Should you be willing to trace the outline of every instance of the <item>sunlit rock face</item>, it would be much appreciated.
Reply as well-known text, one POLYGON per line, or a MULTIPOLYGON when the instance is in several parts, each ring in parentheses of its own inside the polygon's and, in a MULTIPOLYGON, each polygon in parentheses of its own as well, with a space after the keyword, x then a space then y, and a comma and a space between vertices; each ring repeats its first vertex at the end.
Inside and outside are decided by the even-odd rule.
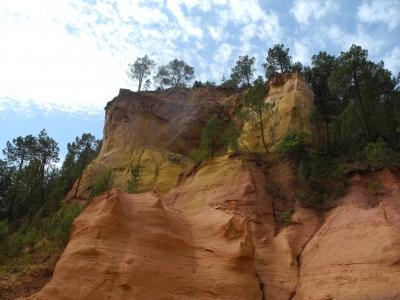
MULTIPOLYGON (((235 117, 235 110, 240 109, 246 92, 230 95, 219 89, 202 88, 139 93, 122 90, 119 95, 107 105, 103 144, 99 156, 84 172, 79 196, 85 197, 101 171, 107 167, 113 170, 117 187, 91 200, 86 208, 75 221, 70 240, 56 267, 51 281, 31 299, 243 299, 301 300, 310 299, 397 299, 400 293, 400 180, 398 172, 386 170, 374 173, 353 176, 348 191, 330 211, 320 212, 302 207, 295 199, 297 179, 295 166, 287 161, 278 161, 272 165, 265 166, 252 155, 232 153, 212 158, 195 167, 187 155, 199 145, 202 128, 212 114, 217 114, 224 123, 235 117), (142 168, 139 190, 140 194, 124 193, 129 175, 129 170, 133 164, 140 164, 142 168), (284 227, 280 219, 290 206, 293 210, 291 222, 284 227), (368 182, 379 182, 383 187, 377 194, 368 190, 368 182), (279 200, 267 192, 270 185, 280 186, 279 200)), ((270 93, 266 100, 275 103, 275 115, 267 120, 265 130, 271 150, 289 132, 309 129, 308 115, 312 109, 313 97, 305 82, 297 75, 286 75, 282 80, 271 84, 270 93)), ((249 147, 262 150, 257 129, 245 128, 241 139, 249 147)))
MULTIPOLYGON (((399 264, 400 244, 400 185, 398 175, 387 170, 372 175, 384 183, 383 193, 374 195, 367 191, 366 184, 372 178, 368 176, 355 177, 348 193, 338 201, 338 206, 324 215, 318 214, 313 210, 303 208, 296 204, 291 224, 278 231, 274 216, 273 199, 265 192, 264 185, 268 180, 254 162, 229 156, 225 156, 206 161, 195 174, 184 179, 178 186, 162 197, 154 193, 130 194, 114 189, 94 199, 76 220, 70 241, 56 267, 51 282, 30 299, 369 299, 396 299, 400 285, 400 268, 399 264)), ((290 176, 283 179, 288 183, 290 176)))
MULTIPOLYGON (((311 132, 310 115, 314 106, 314 96, 312 91, 306 82, 297 74, 286 74, 282 77, 280 77, 269 83, 269 93, 265 101, 271 104, 271 108, 269 113, 265 114, 263 121, 265 139, 270 151, 274 151, 276 147, 288 133, 303 130, 311 132)), ((260 127, 258 123, 246 122, 244 128, 240 141, 245 147, 252 150, 261 152, 265 151, 262 144, 260 127)))
MULTIPOLYGON (((164 193, 176 185, 179 175, 193 166, 192 161, 188 159, 189 153, 200 144, 201 133, 205 123, 212 114, 216 114, 223 120, 229 119, 225 110, 226 98, 223 90, 208 88, 200 88, 198 89, 173 89, 161 92, 145 92, 135 93, 128 90, 121 90, 118 96, 108 103, 105 112, 105 119, 103 143, 99 155, 95 161, 91 163, 85 171, 79 187, 78 197, 87 198, 95 181, 107 167, 113 170, 114 186, 125 190, 131 175, 129 170, 136 165, 141 165, 141 176, 138 191, 155 191, 164 193)), ((74 187, 66 199, 71 199, 74 193, 74 187)))

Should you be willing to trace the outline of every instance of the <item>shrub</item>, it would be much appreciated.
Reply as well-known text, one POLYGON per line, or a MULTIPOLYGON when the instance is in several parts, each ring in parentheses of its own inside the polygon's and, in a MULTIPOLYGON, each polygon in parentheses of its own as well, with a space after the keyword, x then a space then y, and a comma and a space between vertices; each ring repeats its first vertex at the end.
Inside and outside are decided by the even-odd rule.
POLYGON ((47 224, 46 229, 48 236, 54 240, 59 244, 64 245, 68 242, 73 222, 75 218, 79 215, 83 208, 80 204, 76 204, 71 206, 64 206, 55 214, 50 218, 47 224))
POLYGON ((392 158, 392 154, 390 149, 387 145, 383 139, 379 138, 376 142, 371 142, 367 144, 364 150, 365 157, 367 162, 368 162, 370 168, 374 171, 378 169, 382 168, 386 166, 391 162, 392 158))
POLYGON ((287 135, 283 140, 278 146, 278 151, 281 155, 285 156, 299 160, 303 158, 305 154, 306 150, 306 146, 309 142, 311 137, 311 133, 304 131, 298 131, 287 135))
POLYGON ((92 189, 91 193, 91 197, 94 197, 108 190, 112 187, 113 178, 112 171, 111 169, 107 168, 107 169, 103 171, 103 172, 100 176, 96 181, 92 189))
POLYGON ((192 150, 189 155, 190 158, 194 161, 196 165, 200 165, 203 161, 209 158, 209 152, 205 149, 200 148, 198 149, 192 150))
POLYGON ((294 212, 294 209, 292 208, 287 208, 287 209, 280 213, 279 218, 281 222, 285 225, 287 225, 291 223, 292 216, 294 212))
POLYGON ((340 197, 344 194, 348 185, 348 181, 346 176, 345 171, 344 165, 340 164, 336 166, 335 166, 334 170, 331 172, 331 176, 333 180, 334 184, 334 192, 333 199, 330 199, 334 201, 340 197))
POLYGON ((374 194, 377 194, 381 192, 384 188, 384 187, 381 183, 377 182, 368 182, 367 187, 368 190, 374 194))
POLYGON ((0 242, 4 240, 8 237, 9 233, 9 231, 8 224, 6 220, 0 220, 0 242))
POLYGON ((137 193, 140 178, 141 166, 139 165, 134 165, 131 169, 130 171, 132 179, 128 180, 128 187, 127 189, 128 193, 137 193))

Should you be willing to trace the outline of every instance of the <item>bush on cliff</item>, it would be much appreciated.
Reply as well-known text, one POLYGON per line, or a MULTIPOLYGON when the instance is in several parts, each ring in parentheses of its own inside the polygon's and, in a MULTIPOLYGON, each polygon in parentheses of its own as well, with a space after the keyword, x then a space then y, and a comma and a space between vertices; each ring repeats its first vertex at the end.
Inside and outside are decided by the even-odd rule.
POLYGON ((299 161, 305 157, 307 150, 307 148, 310 144, 311 138, 311 134, 306 131, 298 131, 288 134, 278 146, 278 151, 281 155, 289 157, 299 161))
POLYGON ((374 171, 381 168, 385 167, 396 161, 395 156, 391 149, 388 146, 383 139, 379 138, 376 142, 371 142, 366 145, 364 152, 365 158, 370 168, 374 171))
POLYGON ((99 177, 94 184, 94 185, 91 191, 91 197, 95 197, 98 195, 111 189, 113 182, 113 176, 112 171, 109 167, 101 173, 99 177))
POLYGON ((141 166, 138 164, 137 164, 130 168, 131 178, 128 182, 127 192, 130 193, 137 193, 138 191, 139 184, 141 173, 141 166))

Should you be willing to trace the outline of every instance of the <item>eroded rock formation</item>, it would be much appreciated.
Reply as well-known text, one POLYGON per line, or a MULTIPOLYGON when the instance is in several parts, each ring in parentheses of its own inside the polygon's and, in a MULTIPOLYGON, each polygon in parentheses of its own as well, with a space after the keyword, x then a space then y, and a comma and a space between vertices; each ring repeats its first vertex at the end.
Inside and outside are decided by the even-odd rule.
MULTIPOLYGON (((100 169, 109 166, 117 173, 117 185, 124 189, 127 169, 139 159, 145 170, 141 189, 149 191, 141 194, 128 194, 119 189, 113 189, 92 200, 75 221, 70 241, 55 269, 52 280, 38 293, 29 299, 274 299, 399 299, 400 292, 400 179, 398 174, 388 170, 366 175, 353 175, 348 192, 338 200, 335 207, 324 213, 301 207, 294 197, 296 178, 293 166, 287 162, 279 162, 267 168, 250 155, 227 154, 206 161, 195 169, 187 156, 190 150, 197 147, 202 126, 211 114, 216 113, 223 119, 232 115, 232 109, 240 100, 241 95, 225 96, 222 90, 200 89, 139 94, 124 91, 107 106, 103 147, 97 160, 86 170, 82 191, 88 190, 100 169), (279 215, 289 206, 295 209, 290 224, 284 226, 278 221, 279 215), (279 184, 284 195, 279 202, 268 192, 268 184, 279 184), (379 192, 372 192, 368 187, 371 181, 383 185, 379 192)), ((307 128, 308 123, 304 120, 312 102, 303 81, 292 75, 281 86, 275 86, 268 101, 275 101, 280 108, 275 119, 271 121, 280 137, 287 131, 307 128)))

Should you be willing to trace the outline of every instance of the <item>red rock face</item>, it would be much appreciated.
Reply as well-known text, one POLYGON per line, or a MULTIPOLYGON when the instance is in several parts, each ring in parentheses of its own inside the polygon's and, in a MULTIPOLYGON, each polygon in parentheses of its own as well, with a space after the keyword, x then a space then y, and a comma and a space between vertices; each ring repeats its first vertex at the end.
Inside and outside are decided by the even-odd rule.
POLYGON ((259 163, 245 156, 226 155, 205 161, 201 166, 190 171, 192 164, 185 155, 198 145, 202 127, 211 114, 218 113, 221 119, 232 114, 240 99, 238 95, 227 97, 218 89, 193 89, 138 94, 122 90, 119 96, 107 106, 103 145, 99 157, 87 169, 81 183, 83 191, 88 192, 102 166, 109 166, 119 175, 121 188, 129 169, 139 155, 144 165, 142 180, 162 182, 163 193, 126 194, 117 188, 92 200, 75 222, 70 241, 56 267, 51 281, 38 293, 29 299, 146 299, 227 299, 317 300, 340 299, 400 299, 400 177, 389 170, 376 173, 352 177, 352 184, 344 198, 338 200, 335 208, 323 213, 301 207, 295 200, 296 183, 295 168, 289 163, 279 162, 269 168, 267 179, 259 163), (277 217, 288 205, 294 207, 291 223, 284 227, 277 217), (267 193, 268 186, 277 181, 284 197, 277 200, 267 193), (182 169, 169 162, 172 153, 174 160, 182 158, 182 169), (371 183, 379 188, 371 189, 371 183))
POLYGON ((287 226, 276 235, 271 200, 264 188, 265 179, 263 174, 254 163, 227 156, 207 161, 196 173, 182 181, 180 185, 161 199, 152 193, 131 195, 114 189, 93 200, 75 222, 71 240, 57 265, 51 282, 30 299, 369 299, 397 299, 400 293, 400 186, 398 177, 389 171, 354 179, 350 190, 334 209, 319 217, 314 211, 296 205, 291 225, 287 226), (368 191, 367 185, 370 180, 382 182, 384 187, 377 195, 368 191))
POLYGON ((305 248, 301 256, 298 288, 295 299, 400 299, 400 189, 399 178, 387 170, 365 178, 355 178, 349 193, 341 200, 341 204, 326 215, 324 223, 305 248), (366 187, 371 182, 380 182, 383 186, 383 190, 376 194, 371 193, 366 187))

